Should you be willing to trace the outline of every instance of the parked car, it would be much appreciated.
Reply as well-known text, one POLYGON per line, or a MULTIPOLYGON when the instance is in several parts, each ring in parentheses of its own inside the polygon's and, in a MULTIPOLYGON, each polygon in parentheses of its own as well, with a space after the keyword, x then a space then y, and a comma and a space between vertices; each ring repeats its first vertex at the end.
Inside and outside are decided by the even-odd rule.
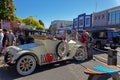
POLYGON ((33 37, 35 41, 36 42, 27 44, 16 46, 10 46, 6 48, 2 51, 2 53, 4 56, 4 63, 9 64, 7 65, 14 66, 15 64, 17 72, 21 75, 28 75, 34 72, 35 69, 37 64, 41 66, 42 65, 48 64, 64 60, 70 59, 74 59, 78 61, 82 61, 86 59, 87 59, 87 58, 84 51, 85 51, 81 44, 76 44, 76 42, 72 40, 71 39, 68 43, 64 41, 60 40, 55 40, 47 39, 45 35, 45 37, 36 35, 34 36, 36 37, 32 36, 33 37))
POLYGON ((115 48, 117 47, 115 46, 111 46, 114 45, 119 45, 120 43, 120 37, 119 33, 116 29, 112 28, 108 28, 104 29, 100 29, 92 30, 90 32, 93 39, 93 42, 96 46, 96 48, 103 49, 104 49, 105 46, 108 46, 114 49, 115 48))
POLYGON ((60 40, 66 39, 65 38, 65 31, 67 31, 67 38, 69 36, 70 39, 72 33, 72 29, 70 28, 64 27, 66 28, 58 28, 58 32, 55 34, 55 38, 59 39, 60 40))

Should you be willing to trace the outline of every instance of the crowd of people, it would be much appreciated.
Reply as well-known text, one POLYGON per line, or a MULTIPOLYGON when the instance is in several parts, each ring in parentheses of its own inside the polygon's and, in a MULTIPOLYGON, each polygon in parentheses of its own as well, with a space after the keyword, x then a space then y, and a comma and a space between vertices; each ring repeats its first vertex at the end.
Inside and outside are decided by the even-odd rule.
POLYGON ((1 30, 3 29, 0 29, 0 51, 8 46, 12 46, 14 42, 15 38, 14 34, 11 29, 10 31, 9 29, 9 31, 5 29, 1 30))
POLYGON ((26 36, 21 32, 17 31, 19 32, 12 33, 14 32, 11 30, 4 29, 0 29, 0 52, 5 48, 9 46, 17 45, 21 45, 27 43, 33 42, 33 38, 29 37, 28 35, 26 36))
MULTIPOLYGON (((82 33, 79 33, 79 31, 78 30, 73 30, 73 31, 71 31, 71 33, 68 34, 67 30, 64 30, 63 32, 60 33, 60 32, 59 33, 56 33, 57 35, 55 36, 55 38, 61 39, 60 40, 66 40, 69 41, 69 40, 73 40, 76 41, 77 43, 88 43, 91 40, 91 37, 88 32, 85 30, 82 31, 82 33), (59 35, 58 34, 59 34, 59 35)), ((52 37, 54 37, 53 35, 52 37)))

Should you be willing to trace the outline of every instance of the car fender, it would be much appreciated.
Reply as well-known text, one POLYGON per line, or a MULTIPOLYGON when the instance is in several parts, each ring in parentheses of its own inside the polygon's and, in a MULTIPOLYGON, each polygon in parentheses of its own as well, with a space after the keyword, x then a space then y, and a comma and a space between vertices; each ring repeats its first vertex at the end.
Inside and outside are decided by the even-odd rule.
POLYGON ((73 58, 75 56, 76 52, 79 47, 83 47, 82 46, 81 44, 76 44, 71 50, 71 52, 69 56, 69 57, 73 58))
POLYGON ((39 57, 38 59, 37 55, 35 55, 32 51, 26 50, 21 50, 23 51, 19 51, 19 52, 14 54, 12 58, 12 60, 13 62, 17 60, 22 56, 27 55, 32 55, 36 60, 38 64, 39 62, 39 57))
POLYGON ((18 47, 14 46, 8 46, 10 47, 5 47, 7 48, 3 49, 1 53, 3 54, 1 55, 6 55, 7 52, 10 51, 14 54, 14 53, 18 53, 16 52, 23 50, 18 47))

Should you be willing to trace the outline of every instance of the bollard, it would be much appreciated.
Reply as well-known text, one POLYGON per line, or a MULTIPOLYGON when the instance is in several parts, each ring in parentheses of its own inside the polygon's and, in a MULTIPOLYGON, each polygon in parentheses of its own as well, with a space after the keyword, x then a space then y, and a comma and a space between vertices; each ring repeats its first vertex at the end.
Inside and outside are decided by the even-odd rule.
POLYGON ((115 65, 116 67, 117 63, 117 51, 112 49, 109 49, 107 53, 108 53, 108 59, 107 64, 110 65, 115 65))
POLYGON ((87 59, 89 60, 93 59, 93 47, 91 43, 90 42, 87 46, 87 59))

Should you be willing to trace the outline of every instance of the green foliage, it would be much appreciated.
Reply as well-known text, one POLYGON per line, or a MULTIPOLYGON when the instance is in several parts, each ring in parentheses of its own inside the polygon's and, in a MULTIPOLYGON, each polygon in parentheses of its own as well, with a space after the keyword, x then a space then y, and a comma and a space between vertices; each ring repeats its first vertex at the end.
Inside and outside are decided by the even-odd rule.
POLYGON ((43 30, 44 28, 44 24, 41 20, 37 21, 35 18, 31 17, 25 18, 26 19, 19 18, 15 15, 14 10, 15 12, 15 7, 13 3, 13 0, 0 0, 0 19, 5 20, 10 20, 11 18, 12 21, 16 21, 20 23, 26 23, 24 24, 32 26, 32 28, 35 28, 36 25, 36 29, 38 29, 43 30))
POLYGON ((24 19, 16 17, 16 21, 20 23, 24 22, 22 20, 24 19))
POLYGON ((40 21, 38 21, 34 18, 30 16, 30 17, 23 19, 23 22, 27 25, 33 26, 31 27, 34 28, 36 27, 36 29, 43 30, 44 29, 44 25, 42 25, 38 22, 40 21))
POLYGON ((52 25, 50 25, 49 30, 52 31, 53 30, 52 25))
POLYGON ((40 20, 39 19, 39 23, 44 26, 44 23, 40 20))
POLYGON ((15 20, 15 15, 16 17, 15 13, 14 15, 15 7, 13 3, 13 0, 0 0, 0 19, 6 20, 10 20, 10 16, 11 16, 11 19, 14 20, 15 20))

